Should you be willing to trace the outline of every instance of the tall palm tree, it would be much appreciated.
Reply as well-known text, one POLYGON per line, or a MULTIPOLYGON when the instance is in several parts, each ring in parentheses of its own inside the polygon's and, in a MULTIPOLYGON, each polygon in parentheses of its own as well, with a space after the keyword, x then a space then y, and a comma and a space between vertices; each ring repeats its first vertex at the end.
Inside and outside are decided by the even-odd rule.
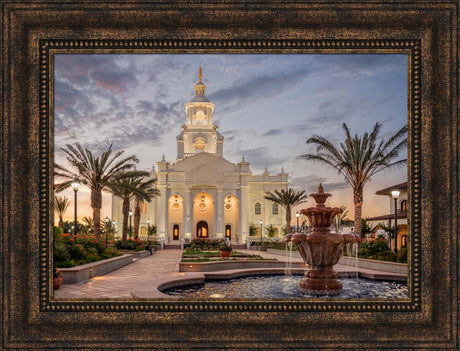
POLYGON ((354 222, 347 218, 348 214, 348 210, 347 210, 346 206, 341 206, 342 212, 339 213, 334 217, 333 222, 334 227, 335 225, 336 233, 339 233, 340 227, 343 225, 348 225, 354 222))
POLYGON ((407 144, 407 126, 403 127, 387 140, 378 141, 381 125, 378 121, 370 134, 366 132, 361 137, 356 134, 352 137, 347 125, 343 122, 343 128, 347 138, 338 146, 333 145, 330 141, 323 137, 316 135, 308 139, 305 143, 317 145, 316 154, 306 154, 298 157, 308 160, 319 161, 327 164, 335 168, 353 188, 353 198, 355 209, 355 216, 354 220, 355 232, 361 236, 361 223, 363 199, 363 192, 365 184, 370 181, 372 176, 385 169, 406 164, 407 159, 394 160, 398 157, 401 151, 407 144))
POLYGON ((297 191, 292 189, 291 187, 286 190, 282 189, 282 191, 274 190, 274 194, 270 192, 265 195, 265 199, 269 200, 282 206, 286 211, 286 234, 290 233, 291 211, 293 207, 302 203, 306 202, 308 196, 305 192, 305 190, 297 191))
POLYGON ((79 179, 91 189, 91 206, 93 210, 93 214, 94 226, 93 230, 96 240, 100 240, 100 222, 101 224, 100 212, 102 204, 102 191, 108 189, 106 184, 124 172, 133 168, 139 160, 133 155, 120 159, 124 151, 119 151, 112 155, 112 145, 98 157, 94 157, 90 150, 82 147, 78 142, 73 145, 67 144, 65 148, 60 148, 65 152, 67 160, 73 169, 69 170, 62 166, 55 164, 55 176, 64 178, 64 182, 54 185, 57 192, 61 191, 71 186, 72 181, 76 178, 81 178, 79 179))
POLYGON ((135 197, 134 214, 134 237, 136 240, 139 236, 139 230, 141 214, 141 204, 143 201, 143 199, 137 196, 135 197))
POLYGON ((57 213, 59 218, 59 221, 58 226, 63 230, 64 230, 64 226, 63 217, 70 203, 70 200, 65 196, 54 196, 54 209, 57 213))
POLYGON ((109 186, 114 195, 119 197, 123 200, 122 211, 123 215, 122 234, 122 247, 126 247, 127 234, 128 228, 128 219, 130 208, 130 200, 137 197, 148 202, 149 202, 156 196, 160 194, 159 190, 155 188, 156 178, 151 179, 144 181, 144 177, 149 176, 149 172, 137 171, 132 171, 121 175, 109 183, 109 186))

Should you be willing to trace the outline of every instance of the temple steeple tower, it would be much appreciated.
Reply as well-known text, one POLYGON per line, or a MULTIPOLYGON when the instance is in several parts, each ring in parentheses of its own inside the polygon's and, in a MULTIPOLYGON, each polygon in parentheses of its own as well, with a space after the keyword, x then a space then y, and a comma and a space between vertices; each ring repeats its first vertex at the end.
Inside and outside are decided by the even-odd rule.
POLYGON ((177 138, 177 160, 192 156, 197 153, 202 152, 207 152, 223 158, 223 137, 217 131, 217 126, 212 124, 213 113, 215 105, 209 101, 205 95, 206 85, 202 82, 203 75, 200 63, 198 76, 199 80, 194 86, 195 94, 194 98, 186 104, 186 124, 182 126, 182 132, 177 138))

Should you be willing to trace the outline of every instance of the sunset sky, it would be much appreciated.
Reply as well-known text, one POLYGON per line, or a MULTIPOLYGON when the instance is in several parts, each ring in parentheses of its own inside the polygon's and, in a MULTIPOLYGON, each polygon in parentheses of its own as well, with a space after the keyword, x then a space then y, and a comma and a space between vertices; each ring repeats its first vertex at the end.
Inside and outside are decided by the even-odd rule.
MULTIPOLYGON (((98 155, 113 143, 113 150, 125 150, 125 156, 136 154, 140 160, 138 169, 150 170, 164 156, 170 163, 176 160, 176 138, 186 120, 185 104, 194 97, 194 86, 198 79, 198 68, 201 62, 207 98, 215 104, 214 121, 224 138, 224 157, 232 163, 239 163, 243 155, 250 164, 253 174, 261 174, 266 166, 271 175, 279 173, 282 167, 288 173, 291 187, 314 192, 320 183, 333 195, 327 203, 336 206, 345 205, 349 210, 349 218, 353 218, 352 190, 342 176, 329 166, 297 159, 299 155, 315 151, 304 142, 313 135, 321 135, 336 143, 344 140, 343 121, 349 126, 353 134, 371 131, 377 120, 383 124, 381 136, 386 139, 407 123, 407 56, 402 54, 272 54, 262 55, 236 54, 218 55, 194 54, 97 54, 91 55, 60 54, 55 56, 54 118, 56 163, 66 165, 61 147, 77 141, 98 155)), ((407 167, 378 173, 365 188, 363 217, 389 213, 389 199, 375 194, 376 190, 407 181, 407 167)), ((79 192, 78 217, 92 215, 89 205, 89 190, 83 185, 79 192)), ((102 218, 111 214, 109 193, 104 198, 102 218)), ((67 220, 73 218, 73 192, 61 192, 72 200, 66 215, 67 220)), ((313 206, 312 198, 302 207, 313 206)))

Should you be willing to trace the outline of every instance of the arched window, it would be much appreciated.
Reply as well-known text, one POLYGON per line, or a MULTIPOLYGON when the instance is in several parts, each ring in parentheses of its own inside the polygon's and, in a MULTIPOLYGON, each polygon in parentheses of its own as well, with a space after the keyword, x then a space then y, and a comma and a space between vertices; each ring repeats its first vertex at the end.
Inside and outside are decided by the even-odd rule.
POLYGON ((407 200, 403 200, 402 202, 401 200, 401 211, 403 212, 407 212, 408 208, 408 202, 407 200))
POLYGON ((147 236, 147 230, 145 226, 141 226, 140 231, 140 235, 144 237, 145 236, 147 236))
POLYGON ((141 204, 141 213, 146 213, 147 211, 147 205, 145 200, 143 200, 141 204))
POLYGON ((278 205, 277 203, 273 203, 272 210, 272 214, 274 215, 278 215, 278 205))
POLYGON ((255 205, 255 214, 257 215, 259 214, 260 216, 261 212, 261 204, 257 202, 255 205))

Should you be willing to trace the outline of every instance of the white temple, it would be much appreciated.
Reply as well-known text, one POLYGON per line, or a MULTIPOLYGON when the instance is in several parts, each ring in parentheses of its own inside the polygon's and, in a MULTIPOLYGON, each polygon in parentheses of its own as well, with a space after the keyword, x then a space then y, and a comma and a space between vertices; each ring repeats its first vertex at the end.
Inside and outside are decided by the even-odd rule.
MULTIPOLYGON (((281 173, 271 176, 267 170, 261 175, 253 175, 250 169, 250 165, 243 157, 241 162, 234 164, 226 160, 223 155, 224 147, 224 137, 217 131, 218 127, 212 123, 214 109, 215 105, 206 98, 205 93, 206 86, 202 81, 202 71, 199 67, 199 80, 195 87, 195 97, 185 105, 186 122, 177 138, 177 158, 173 164, 163 159, 157 163, 159 170, 150 172, 152 177, 157 177, 157 186, 162 195, 148 203, 144 203, 141 208, 140 237, 147 236, 148 219, 151 226, 156 224, 158 237, 165 239, 166 243, 179 244, 181 239, 204 238, 229 238, 233 244, 245 243, 251 222, 258 226, 262 219, 264 227, 271 224, 281 229, 285 224, 285 212, 283 208, 263 198, 265 193, 288 188, 288 175, 281 167, 281 173)), ((122 201, 116 197, 112 198, 112 218, 117 224, 122 223, 122 201)), ((133 211, 133 202, 130 207, 133 211)))

